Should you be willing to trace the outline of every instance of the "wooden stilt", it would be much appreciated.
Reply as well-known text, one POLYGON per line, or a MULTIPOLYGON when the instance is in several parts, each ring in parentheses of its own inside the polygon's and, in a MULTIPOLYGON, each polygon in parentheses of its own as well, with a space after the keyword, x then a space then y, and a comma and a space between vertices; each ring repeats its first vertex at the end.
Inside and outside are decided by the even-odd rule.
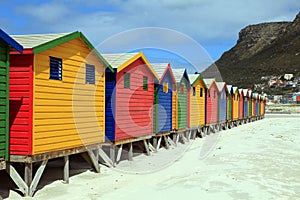
POLYGON ((25 182, 28 186, 31 185, 32 179, 32 163, 25 163, 24 179, 25 182))
POLYGON ((157 150, 159 150, 161 143, 162 137, 159 137, 158 143, 156 149, 157 150))
POLYGON ((123 146, 123 144, 121 144, 117 154, 116 162, 119 162, 121 158, 123 146))
POLYGON ((132 143, 127 144, 129 145, 128 158, 129 161, 132 161, 133 159, 133 147, 132 143))
MULTIPOLYGON (((107 165, 111 167, 115 166, 115 156, 115 152, 114 150, 114 155, 113 157, 112 155, 110 159, 105 152, 104 152, 102 148, 99 148, 98 150, 98 154, 104 161, 107 165), (111 159, 112 158, 114 159, 114 161, 111 160, 111 159)), ((112 148, 113 149, 115 150, 115 148, 112 148)), ((109 148, 111 149, 111 147, 109 148)))
POLYGON ((154 152, 158 152, 156 150, 156 148, 153 148, 155 147, 149 142, 148 144, 149 148, 150 151, 154 153, 154 152))
POLYGON ((89 158, 93 167, 95 171, 95 172, 100 173, 100 167, 98 161, 98 156, 95 156, 95 155, 92 150, 87 150, 87 152, 89 156, 89 158))
POLYGON ((157 137, 154 137, 153 140, 153 146, 156 150, 157 148, 157 144, 158 140, 157 142, 157 137))
POLYGON ((166 148, 169 149, 169 143, 167 139, 166 135, 163 136, 165 142, 166 148))
POLYGON ((178 145, 179 141, 179 133, 176 133, 176 143, 175 141, 176 147, 178 145))
POLYGON ((68 156, 64 156, 64 161, 63 176, 63 183, 68 184, 69 182, 69 156, 67 155, 68 156))
POLYGON ((188 133, 187 140, 190 141, 191 137, 192 130, 189 130, 188 133))
POLYGON ((43 160, 42 164, 41 165, 38 169, 36 173, 28 190, 28 195, 32 197, 34 193, 42 175, 47 164, 48 160, 43 160))
POLYGON ((168 143, 171 145, 176 146, 176 145, 172 139, 168 136, 166 136, 167 138, 168 143))
POLYGON ((116 151, 115 146, 116 145, 111 145, 109 149, 110 153, 110 160, 112 161, 113 165, 115 165, 116 159, 115 149, 116 151))
POLYGON ((8 164, 7 163, 6 170, 6 171, 10 176, 21 192, 26 196, 28 195, 28 189, 29 187, 21 177, 14 167, 12 165, 8 164))
POLYGON ((144 144, 147 154, 147 156, 150 156, 150 152, 147 140, 143 140, 144 144))

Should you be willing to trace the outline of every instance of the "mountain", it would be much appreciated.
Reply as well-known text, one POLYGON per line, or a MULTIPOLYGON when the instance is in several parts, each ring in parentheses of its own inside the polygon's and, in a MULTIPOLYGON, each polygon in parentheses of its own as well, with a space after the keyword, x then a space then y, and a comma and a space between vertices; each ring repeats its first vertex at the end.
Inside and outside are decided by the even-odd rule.
POLYGON ((300 12, 292 22, 277 22, 263 23, 254 25, 250 25, 242 29, 239 33, 239 38, 236 45, 225 53, 213 64, 205 70, 202 73, 205 78, 217 77, 217 80, 221 81, 221 77, 225 83, 247 88, 251 87, 256 83, 260 83, 261 77, 271 75, 280 75, 288 73, 292 73, 295 76, 300 76, 300 12), (219 70, 221 76, 217 74, 219 70))

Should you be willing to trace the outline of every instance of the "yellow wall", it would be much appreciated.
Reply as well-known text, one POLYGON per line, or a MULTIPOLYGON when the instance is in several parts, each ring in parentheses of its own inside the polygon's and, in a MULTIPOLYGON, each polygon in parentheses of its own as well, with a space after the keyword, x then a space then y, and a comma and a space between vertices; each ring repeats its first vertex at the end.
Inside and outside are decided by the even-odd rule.
POLYGON ((91 50, 78 38, 38 54, 34 58, 34 88, 33 129, 33 154, 41 153, 78 147, 85 145, 99 143, 104 141, 104 124, 105 117, 104 108, 105 90, 105 81, 104 66, 99 59, 93 54, 89 55, 91 50), (62 59, 62 81, 49 79, 50 68, 49 67, 49 56, 57 57, 62 59), (95 85, 85 83, 85 64, 95 65, 95 85))
POLYGON ((233 106, 234 104, 234 110, 233 119, 238 119, 239 105, 239 94, 237 89, 235 93, 234 101, 233 106))
MULTIPOLYGON (((177 105, 178 107, 177 102, 177 91, 174 89, 173 88, 172 99, 172 129, 174 130, 178 130, 178 110, 177 105)), ((172 87, 174 88, 176 87, 172 87)))
POLYGON ((205 124, 205 88, 201 79, 197 79, 199 80, 195 83, 194 83, 192 87, 196 87, 195 88, 196 93, 194 97, 193 94, 193 88, 191 88, 190 97, 190 127, 195 127, 200 126, 205 124), (204 89, 203 90, 203 93, 201 98, 200 96, 200 88, 204 89))

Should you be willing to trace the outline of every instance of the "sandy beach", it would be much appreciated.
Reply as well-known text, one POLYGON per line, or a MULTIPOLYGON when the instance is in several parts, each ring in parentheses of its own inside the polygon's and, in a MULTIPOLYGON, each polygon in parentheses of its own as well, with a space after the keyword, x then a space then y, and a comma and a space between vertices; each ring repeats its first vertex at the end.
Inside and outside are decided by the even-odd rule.
MULTIPOLYGON (((300 199, 300 124, 300 114, 268 114, 265 119, 251 123, 194 140, 186 144, 181 144, 168 150, 162 149, 148 157, 143 154, 135 155, 133 162, 122 160, 114 170, 101 164, 101 173, 97 174, 93 172, 88 164, 78 157, 71 157, 71 175, 69 184, 62 184, 62 160, 57 160, 50 162, 33 198, 27 197, 23 199, 145 199, 200 199, 247 199, 300 199)), ((11 189, 13 185, 7 176, 1 172, 4 181, 9 181, 9 186, 1 190, 1 196, 5 199, 21 199, 20 193, 11 189)), ((5 183, 1 181, 1 189, 5 183)))

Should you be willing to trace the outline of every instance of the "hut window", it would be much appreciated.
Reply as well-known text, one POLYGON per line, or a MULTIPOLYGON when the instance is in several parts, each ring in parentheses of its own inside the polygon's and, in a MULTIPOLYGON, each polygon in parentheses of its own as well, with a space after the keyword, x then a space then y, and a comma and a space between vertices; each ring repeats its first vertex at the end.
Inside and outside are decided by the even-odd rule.
POLYGON ((214 98, 216 98, 216 91, 214 91, 214 98))
POLYGON ((193 96, 197 95, 196 94, 196 89, 197 88, 193 87, 193 96))
POLYGON ((50 75, 49 79, 58 80, 62 80, 62 59, 53 57, 50 57, 50 75))
POLYGON ((208 97, 210 97, 210 90, 208 90, 208 97))
POLYGON ((203 97, 203 88, 200 88, 200 97, 203 97))
POLYGON ((143 90, 147 91, 148 89, 148 77, 144 76, 143 79, 143 90))
POLYGON ((95 84, 95 66, 93 65, 86 64, 86 84, 95 84))
POLYGON ((163 91, 164 93, 168 93, 168 82, 164 82, 163 85, 163 91))
POLYGON ((130 73, 124 72, 124 88, 126 88, 130 89, 130 73))
POLYGON ((180 85, 181 93, 182 94, 184 94, 184 85, 180 85))

